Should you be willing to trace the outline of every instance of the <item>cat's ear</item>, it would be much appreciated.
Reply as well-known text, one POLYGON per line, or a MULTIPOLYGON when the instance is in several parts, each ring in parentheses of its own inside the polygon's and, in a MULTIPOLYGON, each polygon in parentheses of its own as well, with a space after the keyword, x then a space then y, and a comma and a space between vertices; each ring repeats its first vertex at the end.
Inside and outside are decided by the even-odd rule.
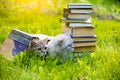
POLYGON ((36 43, 33 39, 32 42, 31 40, 29 44, 28 47, 32 48, 36 43))
POLYGON ((32 37, 32 40, 39 40, 39 38, 37 37, 32 37))
POLYGON ((45 38, 46 39, 42 40, 45 44, 48 44, 50 40, 51 39, 45 38))
POLYGON ((58 44, 59 45, 61 46, 63 44, 64 40, 65 39, 63 39, 59 41, 58 44))

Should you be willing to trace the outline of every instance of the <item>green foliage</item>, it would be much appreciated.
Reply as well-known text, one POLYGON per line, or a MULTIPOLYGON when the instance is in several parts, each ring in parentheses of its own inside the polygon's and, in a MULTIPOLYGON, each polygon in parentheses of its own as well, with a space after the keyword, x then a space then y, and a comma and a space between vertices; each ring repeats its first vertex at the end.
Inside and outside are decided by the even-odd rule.
MULTIPOLYGON (((104 20, 94 16, 92 19, 92 22, 95 27, 95 34, 97 35, 97 39, 96 46, 97 44, 96 51, 94 52, 89 54, 87 53, 83 53, 82 56, 77 56, 76 58, 72 58, 68 60, 65 62, 61 63, 59 59, 54 60, 47 57, 46 60, 33 53, 25 52, 20 53, 20 55, 15 56, 13 59, 9 60, 1 55, 0 56, 0 80, 52 80, 82 80, 83 78, 86 80, 119 80, 120 78, 120 48, 120 22, 116 20, 104 20)), ((0 41, 0 45, 3 42, 13 28, 16 28, 31 34, 45 34, 49 35, 54 36, 61 33, 61 27, 62 23, 58 21, 62 16, 62 11, 63 7, 66 7, 66 4, 73 2, 82 2, 87 0, 60 0, 59 2, 54 0, 50 0, 53 2, 53 5, 47 5, 43 12, 40 10, 39 12, 39 8, 31 9, 22 8, 19 3, 23 3, 24 1, 19 2, 19 0, 13 5, 9 4, 9 5, 7 3, 11 2, 11 3, 16 1, 17 0, 1 0, 0 3, 0 34, 1 32, 0 41), (4 5, 10 6, 12 7, 6 7, 8 8, 3 7, 4 5), (8 10, 7 14, 5 13, 7 8, 8 10)), ((89 2, 93 4, 93 8, 99 13, 99 12, 103 14, 107 13, 114 14, 119 14, 119 6, 115 5, 116 1, 117 0, 111 0, 111 2, 108 0, 88 0, 89 2), (109 4, 114 4, 111 6, 112 5, 107 6, 109 4), (107 10, 111 10, 110 12, 107 10)), ((26 2, 30 0, 25 0, 26 2)))

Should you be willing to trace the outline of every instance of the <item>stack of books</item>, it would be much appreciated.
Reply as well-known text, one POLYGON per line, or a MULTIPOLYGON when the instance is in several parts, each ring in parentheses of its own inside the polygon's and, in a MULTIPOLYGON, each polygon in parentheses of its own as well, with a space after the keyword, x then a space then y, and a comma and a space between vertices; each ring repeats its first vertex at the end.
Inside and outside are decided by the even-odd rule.
POLYGON ((91 15, 93 11, 92 6, 91 4, 79 4, 73 3, 75 4, 68 4, 66 9, 65 7, 63 11, 65 12, 63 14, 64 18, 62 18, 59 20, 66 23, 62 25, 62 32, 65 33, 70 33, 71 36, 74 42, 74 52, 85 52, 94 51, 96 47, 95 44, 96 46, 95 41, 96 43, 96 37, 94 33, 94 26, 92 24, 91 19, 91 15))

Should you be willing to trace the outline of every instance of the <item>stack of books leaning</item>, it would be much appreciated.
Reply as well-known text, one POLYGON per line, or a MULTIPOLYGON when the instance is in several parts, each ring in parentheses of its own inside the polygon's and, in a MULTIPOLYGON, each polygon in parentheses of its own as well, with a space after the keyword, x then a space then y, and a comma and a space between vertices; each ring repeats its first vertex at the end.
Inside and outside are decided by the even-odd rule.
POLYGON ((84 52, 88 51, 86 52, 94 51, 96 47, 95 41, 96 43, 96 37, 94 33, 94 26, 92 24, 91 19, 91 15, 93 11, 92 6, 91 4, 79 4, 73 3, 75 4, 68 4, 66 9, 65 7, 63 11, 65 12, 63 14, 64 18, 62 18, 59 20, 66 23, 62 25, 62 32, 65 33, 70 33, 71 36, 74 42, 74 52, 84 52))

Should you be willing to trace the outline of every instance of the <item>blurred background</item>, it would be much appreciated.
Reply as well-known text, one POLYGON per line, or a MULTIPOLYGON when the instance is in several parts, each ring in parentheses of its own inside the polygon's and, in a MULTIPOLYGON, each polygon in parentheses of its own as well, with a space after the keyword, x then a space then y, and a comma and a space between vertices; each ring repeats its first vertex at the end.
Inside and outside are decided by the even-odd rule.
POLYGON ((41 0, 0 0, 0 17, 16 16, 19 16, 24 14, 25 15, 31 15, 35 14, 35 15, 37 14, 38 15, 43 13, 47 15, 62 15, 62 11, 64 7, 66 7, 68 3, 90 3, 94 6, 93 7, 96 17, 100 18, 111 19, 116 19, 120 20, 120 0, 43 0, 45 1, 41 0))
POLYGON ((0 0, 0 33, 2 33, 2 36, 0 36, 0 44, 6 38, 11 30, 11 29, 16 28, 32 34, 41 33, 54 36, 55 35, 61 33, 61 27, 60 29, 62 23, 59 22, 59 19, 63 17, 63 8, 67 7, 67 4, 72 3, 91 3, 93 7, 94 11, 92 19, 93 18, 100 20, 115 20, 119 21, 120 19, 120 0, 0 0), (52 30, 55 29, 54 31, 52 30), (46 30, 47 28, 47 32, 46 30))

